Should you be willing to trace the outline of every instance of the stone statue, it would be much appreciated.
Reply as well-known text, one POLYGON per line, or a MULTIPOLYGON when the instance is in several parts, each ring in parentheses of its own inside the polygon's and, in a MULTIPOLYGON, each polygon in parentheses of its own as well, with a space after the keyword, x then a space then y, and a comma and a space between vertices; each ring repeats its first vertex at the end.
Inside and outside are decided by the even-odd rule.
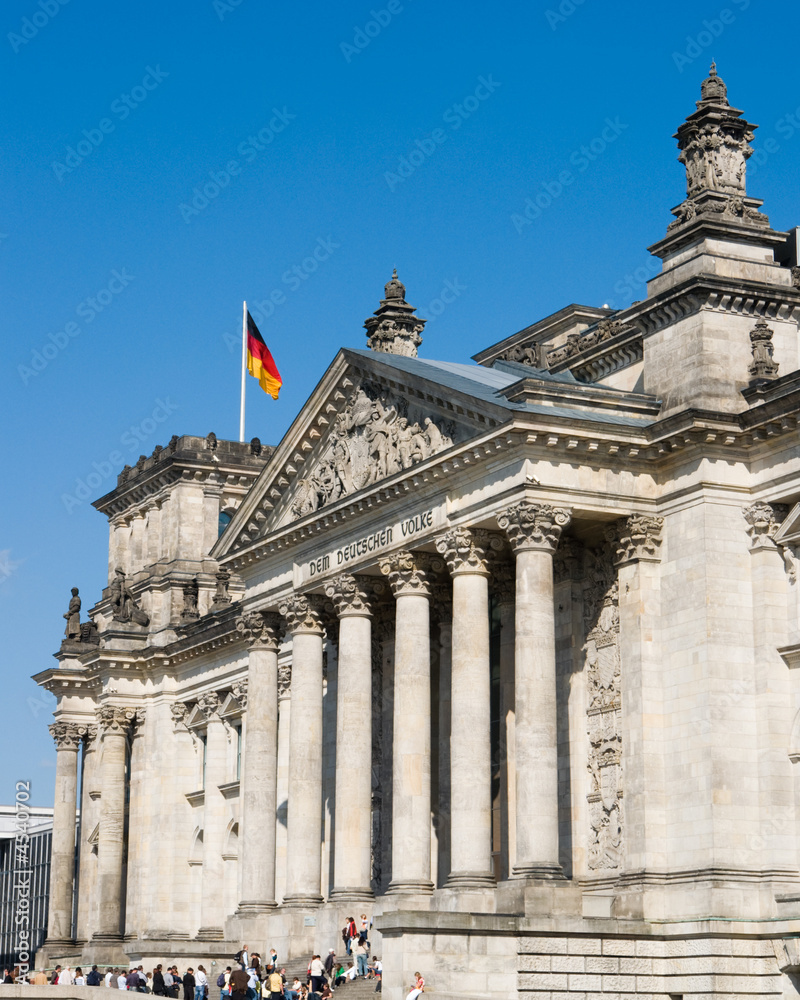
POLYGON ((121 622, 131 622, 145 627, 149 625, 149 616, 140 609, 136 600, 126 583, 126 574, 121 568, 117 566, 115 578, 109 586, 109 599, 111 604, 113 620, 121 622))
POLYGON ((65 631, 66 640, 70 642, 81 642, 81 628, 80 621, 81 601, 78 588, 74 587, 71 590, 72 597, 69 602, 68 611, 63 616, 67 623, 65 631))
POLYGON ((197 579, 195 578, 183 585, 183 596, 184 606, 181 615, 181 621, 183 622, 195 620, 200 617, 198 608, 199 590, 197 579))
POLYGON ((216 587, 211 608, 212 612, 220 611, 231 604, 231 598, 228 589, 231 577, 231 572, 225 569, 220 569, 216 575, 216 587))

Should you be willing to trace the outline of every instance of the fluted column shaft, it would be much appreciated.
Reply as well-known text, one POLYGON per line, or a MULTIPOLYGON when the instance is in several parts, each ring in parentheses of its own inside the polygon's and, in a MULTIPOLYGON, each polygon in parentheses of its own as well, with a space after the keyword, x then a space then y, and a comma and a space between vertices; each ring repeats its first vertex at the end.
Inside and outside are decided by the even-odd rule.
POLYGON ((572 518, 568 511, 546 505, 523 502, 503 512, 497 521, 507 533, 516 557, 515 648, 516 846, 516 861, 513 874, 520 877, 561 878, 563 874, 559 861, 557 742, 557 698, 553 588, 553 558, 562 530, 572 518))
POLYGON ((287 832, 287 884, 284 905, 315 906, 322 902, 320 833, 322 818, 322 670, 323 648, 322 604, 317 597, 296 595, 280 606, 280 613, 287 621, 292 637, 292 699, 290 720, 289 780, 287 832))
POLYGON ((221 703, 218 693, 212 691, 199 696, 198 705, 207 719, 205 755, 203 815, 203 858, 201 884, 200 926, 197 936, 198 940, 220 940, 223 936, 224 863, 223 856, 226 821, 225 799, 219 788, 227 781, 227 738, 224 724, 217 713, 221 703))
POLYGON ((450 764, 451 806, 450 841, 451 867, 446 885, 450 888, 479 888, 493 885, 492 854, 491 749, 491 688, 489 600, 486 559, 490 538, 487 531, 457 528, 436 539, 437 550, 445 557, 452 576, 452 623, 450 764))
POLYGON ((336 781, 334 839, 334 886, 331 895, 339 899, 367 900, 372 898, 371 881, 371 822, 372 774, 371 761, 363 759, 357 748, 372 750, 372 614, 369 602, 369 580, 343 574, 326 587, 326 593, 333 600, 339 619, 339 632, 337 686, 336 781))
POLYGON ((103 732, 102 755, 102 788, 98 853, 98 880, 99 908, 97 930, 93 940, 111 943, 120 941, 122 937, 122 874, 124 859, 125 804, 128 738, 131 725, 137 717, 136 710, 104 705, 98 712, 98 723, 103 732))
POLYGON ((57 722, 49 727, 57 748, 50 883, 48 927, 48 943, 69 943, 72 939, 73 890, 76 847, 76 805, 78 770, 78 753, 81 741, 81 732, 76 723, 57 722))
POLYGON ((396 601, 393 734, 392 865, 392 878, 388 891, 392 893, 430 893, 433 888, 431 880, 431 782, 430 667, 429 560, 421 553, 402 552, 381 562, 381 571, 388 576, 396 601))
POLYGON ((237 628, 251 644, 248 653, 248 668, 246 738, 240 796, 241 806, 240 836, 242 900, 237 911, 239 915, 250 915, 266 911, 276 906, 275 889, 277 790, 278 674, 278 653, 282 624, 279 616, 267 612, 245 616, 237 622, 237 628))

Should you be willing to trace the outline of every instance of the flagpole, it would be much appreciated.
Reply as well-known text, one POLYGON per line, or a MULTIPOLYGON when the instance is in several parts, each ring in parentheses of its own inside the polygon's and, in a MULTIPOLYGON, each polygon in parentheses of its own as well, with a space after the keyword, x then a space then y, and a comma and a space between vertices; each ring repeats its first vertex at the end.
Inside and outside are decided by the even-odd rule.
POLYGON ((247 311, 246 300, 243 304, 242 350, 241 379, 240 416, 239 442, 243 443, 245 439, 245 406, 246 372, 247 338, 247 311))

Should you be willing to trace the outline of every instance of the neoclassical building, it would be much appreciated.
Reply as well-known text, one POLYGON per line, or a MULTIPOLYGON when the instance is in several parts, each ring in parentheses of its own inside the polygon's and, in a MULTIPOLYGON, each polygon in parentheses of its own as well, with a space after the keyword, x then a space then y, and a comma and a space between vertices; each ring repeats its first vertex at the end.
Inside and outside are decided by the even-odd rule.
POLYGON ((52 731, 58 749, 50 923, 45 955, 98 962, 227 960, 243 941, 290 959, 339 945, 344 918, 368 912, 390 1000, 401 1000, 416 969, 436 995, 462 997, 797 996, 800 967, 800 709, 797 552, 800 543, 799 352, 800 286, 796 234, 775 231, 744 183, 753 132, 712 67, 696 108, 676 132, 688 193, 651 253, 663 263, 643 299, 620 311, 572 304, 460 363, 419 357, 423 325, 395 274, 367 328, 368 349, 341 349, 281 442, 274 448, 184 435, 123 471, 115 489, 94 504, 110 524, 108 585, 84 622, 75 592, 57 664, 35 678, 59 698, 52 731))

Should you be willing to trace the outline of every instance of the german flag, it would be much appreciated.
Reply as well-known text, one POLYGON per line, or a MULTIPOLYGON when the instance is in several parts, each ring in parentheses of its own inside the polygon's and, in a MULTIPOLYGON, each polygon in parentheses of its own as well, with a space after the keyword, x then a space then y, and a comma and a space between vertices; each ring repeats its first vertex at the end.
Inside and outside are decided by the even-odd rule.
POLYGON ((248 310, 247 315, 247 336, 246 340, 247 354, 247 368, 249 373, 257 378, 262 389, 273 398, 277 400, 282 383, 282 379, 269 350, 248 310))

